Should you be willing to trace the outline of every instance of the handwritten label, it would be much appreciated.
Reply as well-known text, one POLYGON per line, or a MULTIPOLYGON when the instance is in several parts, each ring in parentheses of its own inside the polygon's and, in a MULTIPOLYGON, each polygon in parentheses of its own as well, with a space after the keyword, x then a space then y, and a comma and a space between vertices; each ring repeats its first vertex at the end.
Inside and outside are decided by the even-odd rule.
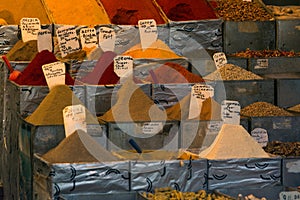
POLYGON ((101 27, 99 31, 99 45, 103 51, 114 51, 115 47, 116 39, 116 34, 114 30, 114 29, 107 27, 101 27))
POLYGON ((133 58, 130 56, 116 56, 114 59, 114 71, 118 76, 122 78, 122 77, 126 77, 132 74, 133 68, 133 58))
POLYGON ((61 56, 64 57, 71 53, 78 51, 80 48, 79 39, 76 33, 76 27, 74 26, 64 26, 59 28, 58 28, 56 32, 58 39, 59 47, 61 52, 61 56))
POLYGON ((82 48, 96 48, 97 46, 97 36, 96 29, 94 28, 83 28, 81 29, 80 30, 80 39, 82 48))
POLYGON ((282 191, 284 192, 280 192, 279 197, 280 195, 280 200, 300 200, 300 192, 296 191, 282 191))
POLYGON ((227 64, 227 59, 225 53, 221 52, 217 52, 219 53, 215 53, 213 56, 214 61, 217 68, 217 69, 221 67, 226 64, 227 64))
POLYGON ((43 29, 39 31, 38 30, 37 42, 38 52, 40 52, 44 50, 48 50, 48 51, 52 52, 53 48, 51 31, 47 29, 43 29))
POLYGON ((210 121, 208 125, 208 128, 210 132, 213 132, 218 133, 220 130, 223 124, 223 122, 221 121, 210 121))
POLYGON ((260 128, 256 128, 251 131, 251 136, 263 147, 265 147, 267 145, 268 141, 268 137, 267 130, 260 128))
POLYGON ((40 20, 37 18, 22 18, 20 21, 22 40, 24 42, 30 41, 33 40, 37 40, 38 31, 41 29, 40 20))
POLYGON ((43 72, 46 79, 46 81, 50 90, 55 86, 58 85, 64 85, 65 83, 65 74, 66 68, 64 63, 59 62, 56 62, 52 63, 46 64, 42 66, 43 72))
POLYGON ((252 0, 242 0, 245 2, 252 2, 252 0))
POLYGON ((263 69, 268 68, 269 65, 268 60, 269 59, 257 59, 256 64, 256 66, 254 66, 254 69, 263 69))
POLYGON ((143 50, 148 48, 149 47, 157 40, 158 36, 158 34, 156 22, 154 19, 148 19, 146 20, 140 20, 138 21, 139 29, 141 44, 143 50))
POLYGON ((239 125, 240 123, 240 105, 238 101, 223 100, 221 104, 221 115, 222 119, 225 124, 232 124, 239 125))
POLYGON ((156 134, 160 132, 163 128, 163 123, 161 122, 148 122, 150 123, 146 122, 148 123, 144 123, 142 128, 142 132, 145 134, 156 134))
POLYGON ((76 131, 80 129, 86 132, 87 132, 86 118, 85 107, 82 105, 71 105, 73 106, 68 106, 63 109, 63 115, 64 121, 65 133, 66 137, 67 137, 76 131))
POLYGON ((214 94, 214 88, 209 85, 201 84, 196 84, 192 86, 191 91, 191 96, 189 110, 189 117, 187 118, 191 119, 195 118, 199 116, 201 112, 202 106, 203 101, 208 98, 213 96, 214 94))

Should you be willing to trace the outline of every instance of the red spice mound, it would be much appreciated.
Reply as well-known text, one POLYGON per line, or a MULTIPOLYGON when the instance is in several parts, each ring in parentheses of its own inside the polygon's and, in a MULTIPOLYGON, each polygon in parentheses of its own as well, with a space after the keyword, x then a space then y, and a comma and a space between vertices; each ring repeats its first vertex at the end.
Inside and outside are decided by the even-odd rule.
MULTIPOLYGON (((39 52, 34 58, 22 72, 15 81, 17 84, 22 85, 46 86, 47 84, 42 68, 43 65, 51 63, 56 62, 58 61, 53 53, 52 53, 47 50, 42 50, 44 51, 39 52)), ((68 85, 74 85, 74 81, 73 79, 67 71, 66 73, 66 79, 65 84, 68 85)))
POLYGON ((153 71, 155 77, 152 77, 151 73, 145 80, 154 83, 195 83, 204 82, 204 81, 201 76, 192 73, 187 70, 187 69, 176 63, 170 62, 166 62, 166 63, 157 68, 153 71))
POLYGON ((213 19, 217 19, 217 16, 216 16, 214 11, 207 1, 203 0, 171 0, 173 1, 165 0, 157 0, 157 2, 169 19, 173 21, 181 21, 194 20, 213 19))

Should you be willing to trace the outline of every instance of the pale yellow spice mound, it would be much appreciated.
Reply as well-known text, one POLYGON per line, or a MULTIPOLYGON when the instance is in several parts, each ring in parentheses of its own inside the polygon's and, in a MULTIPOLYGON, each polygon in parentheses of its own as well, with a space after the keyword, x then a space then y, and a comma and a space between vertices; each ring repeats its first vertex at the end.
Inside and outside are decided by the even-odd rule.
POLYGON ((202 158, 213 159, 223 159, 244 158, 267 158, 270 156, 263 149, 260 144, 257 143, 243 127, 243 126, 239 125, 223 124, 217 136, 212 144, 198 155, 202 158))
POLYGON ((180 58, 180 56, 179 56, 174 52, 162 41, 158 39, 159 40, 155 41, 151 46, 150 45, 147 49, 143 50, 141 44, 138 44, 132 47, 127 51, 123 53, 123 55, 130 56, 134 58, 156 58, 165 59, 180 58))
POLYGON ((266 102, 255 102, 241 109, 240 115, 250 117, 255 117, 272 116, 293 116, 292 114, 285 110, 270 103, 266 102))
POLYGON ((206 80, 256 80, 263 79, 263 78, 257 75, 238 66, 231 64, 225 64, 225 65, 221 67, 213 72, 203 77, 206 80))
POLYGON ((289 111, 296 112, 300 112, 300 104, 293 106, 287 109, 289 111))

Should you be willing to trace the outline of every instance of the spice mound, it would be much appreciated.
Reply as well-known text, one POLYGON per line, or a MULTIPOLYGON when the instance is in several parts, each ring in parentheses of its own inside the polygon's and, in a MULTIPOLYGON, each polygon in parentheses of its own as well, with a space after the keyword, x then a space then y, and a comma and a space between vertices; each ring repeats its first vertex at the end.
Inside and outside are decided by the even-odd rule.
POLYGON ((185 68, 178 64, 176 63, 168 62, 153 70, 153 73, 155 74, 151 74, 147 77, 146 77, 144 81, 154 83, 197 83, 204 82, 204 80, 198 75, 194 74, 190 72, 185 68))
POLYGON ((277 141, 267 142, 267 146, 264 147, 264 150, 269 153, 275 155, 286 157, 296 156, 300 156, 300 142, 285 142, 277 141))
POLYGON ((241 109, 240 114, 241 116, 252 117, 256 117, 273 116, 293 116, 292 114, 285 110, 270 103, 266 102, 255 102, 241 109))
POLYGON ((128 79, 122 86, 119 90, 117 94, 117 101, 114 106, 103 115, 98 118, 100 122, 129 122, 136 121, 134 122, 143 121, 166 121, 166 113, 157 106, 152 99, 149 98, 138 85, 135 84, 132 80, 128 79))
POLYGON ((69 136, 62 140, 57 146, 46 153, 42 156, 45 160, 51 163, 71 163, 92 162, 100 162, 113 161, 117 160, 113 155, 105 149, 98 143, 87 133, 81 130, 77 130, 69 136))
POLYGON ((234 0, 217 0, 216 3, 216 10, 219 16, 223 18, 224 20, 241 21, 267 21, 273 19, 273 17, 262 5, 262 4, 256 1, 252 1, 250 2, 246 1, 234 0))
POLYGON ((300 112, 300 104, 298 104, 296 105, 291 107, 287 109, 288 111, 295 112, 300 112))
POLYGON ((19 40, 6 55, 9 61, 31 61, 35 57, 38 52, 37 45, 37 40, 33 40, 26 42, 21 41, 23 40, 19 40))
POLYGON ((263 79, 263 78, 257 75, 238 66, 231 64, 225 64, 218 69, 202 78, 206 79, 204 80, 256 80, 263 79))
POLYGON ((134 58, 151 58, 155 59, 155 58, 159 59, 163 59, 182 58, 179 56, 174 52, 162 41, 158 39, 159 40, 155 41, 151 46, 150 45, 147 49, 143 50, 141 44, 138 44, 130 48, 130 49, 123 53, 123 55, 125 55, 130 56, 134 58))
MULTIPOLYGON (((26 121, 32 124, 37 125, 62 125, 64 124, 63 115, 63 109, 67 106, 76 105, 80 104, 83 105, 81 101, 77 98, 73 92, 68 86, 64 85, 60 85, 53 87, 34 112, 26 118, 26 121)), ((86 122, 89 124, 98 124, 97 118, 95 117, 86 109, 86 122)))
POLYGON ((283 6, 267 5, 266 7, 271 10, 271 11, 276 18, 277 19, 285 19, 296 18, 300 18, 300 6, 283 6))
MULTIPOLYGON (((189 114, 191 96, 190 94, 186 96, 180 101, 171 107, 167 109, 166 110, 167 115, 169 120, 188 120, 189 114)), ((211 98, 208 98, 202 102, 201 112, 200 110, 198 119, 201 120, 220 120, 221 118, 221 106, 215 100, 211 98)))
POLYGON ((230 55, 232 55, 233 56, 247 58, 260 58, 277 57, 292 57, 297 56, 297 53, 296 53, 292 51, 271 50, 251 50, 248 48, 244 51, 238 52, 230 55))
POLYGON ((222 159, 243 158, 268 158, 269 156, 257 142, 250 135, 243 127, 244 126, 239 125, 223 124, 217 136, 212 144, 206 149, 199 153, 200 158, 215 159, 222 159))
MULTIPOLYGON (((43 65, 55 62, 57 62, 55 55, 47 50, 42 50, 44 51, 39 52, 23 71, 21 73, 17 78, 15 82, 20 85, 29 85, 46 86, 47 84, 42 68, 43 65)), ((68 72, 67 72, 65 76, 65 84, 70 85, 74 85, 74 81, 73 79, 68 72)))

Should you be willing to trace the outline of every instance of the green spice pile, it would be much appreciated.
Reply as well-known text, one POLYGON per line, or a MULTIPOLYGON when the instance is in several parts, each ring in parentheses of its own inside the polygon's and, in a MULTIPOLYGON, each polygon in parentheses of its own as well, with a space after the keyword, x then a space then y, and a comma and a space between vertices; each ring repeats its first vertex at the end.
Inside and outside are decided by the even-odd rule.
POLYGON ((300 142, 287 142, 275 141, 271 141, 273 142, 268 142, 266 147, 265 145, 264 149, 265 151, 271 154, 276 155, 287 157, 292 156, 300 156, 300 142))
POLYGON ((240 114, 241 116, 254 117, 274 116, 293 116, 292 114, 285 110, 270 103, 266 102, 256 102, 254 103, 249 105, 241 109, 240 114))
POLYGON ((273 19, 273 17, 261 4, 254 0, 250 2, 246 1, 238 0, 218 0, 216 1, 217 5, 216 10, 220 17, 221 17, 226 20, 239 21, 267 21, 273 19))
POLYGON ((224 65, 215 71, 203 77, 203 79, 208 80, 254 80, 263 79, 263 78, 257 75, 238 66, 231 64, 226 64, 224 65))
POLYGON ((26 42, 21 41, 23 40, 19 40, 6 55, 9 61, 31 61, 35 57, 38 52, 37 45, 37 41, 35 40, 33 40, 26 42))
POLYGON ((288 51, 274 50, 251 50, 248 48, 244 51, 238 52, 230 55, 232 55, 233 56, 247 58, 261 58, 278 57, 293 57, 299 55, 299 52, 298 54, 292 51, 288 51))

